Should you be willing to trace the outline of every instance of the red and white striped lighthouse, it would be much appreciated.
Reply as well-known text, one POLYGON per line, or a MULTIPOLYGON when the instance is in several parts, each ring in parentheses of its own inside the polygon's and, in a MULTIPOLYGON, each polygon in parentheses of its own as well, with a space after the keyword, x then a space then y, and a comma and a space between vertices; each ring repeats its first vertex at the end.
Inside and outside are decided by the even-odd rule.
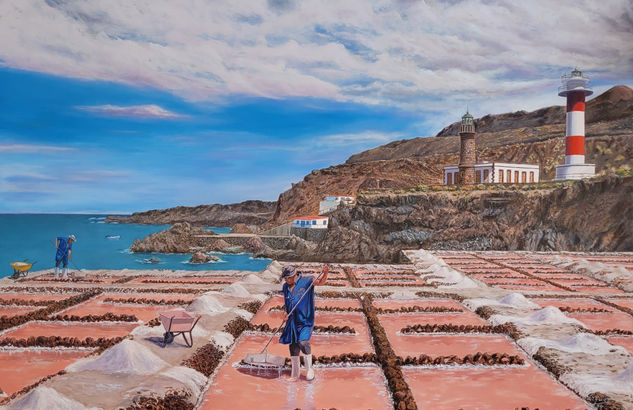
POLYGON ((585 76, 578 69, 574 69, 570 75, 563 75, 561 79, 562 84, 559 88, 558 96, 565 96, 567 100, 566 121, 566 141, 565 164, 556 168, 556 180, 580 179, 593 176, 595 175, 595 164, 585 164, 585 97, 593 94, 593 90, 588 86, 589 78, 585 76))

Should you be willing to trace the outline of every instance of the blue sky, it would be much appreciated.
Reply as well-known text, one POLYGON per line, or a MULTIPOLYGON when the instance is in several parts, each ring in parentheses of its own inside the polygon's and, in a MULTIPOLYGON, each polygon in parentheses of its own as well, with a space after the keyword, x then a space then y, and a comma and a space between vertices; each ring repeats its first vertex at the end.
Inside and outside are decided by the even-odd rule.
POLYGON ((281 0, 255 1, 237 5, 233 2, 99 1, 50 0, 43 2, 13 0, 0 4, 0 171, 0 212, 129 212, 182 205, 237 202, 249 199, 273 200, 312 170, 343 163, 350 155, 398 139, 432 135, 461 115, 467 103, 476 116, 563 103, 555 92, 561 74, 578 65, 590 75, 597 94, 616 84, 633 84, 632 7, 629 1, 533 1, 529 5, 484 1, 373 1, 325 2, 281 0))

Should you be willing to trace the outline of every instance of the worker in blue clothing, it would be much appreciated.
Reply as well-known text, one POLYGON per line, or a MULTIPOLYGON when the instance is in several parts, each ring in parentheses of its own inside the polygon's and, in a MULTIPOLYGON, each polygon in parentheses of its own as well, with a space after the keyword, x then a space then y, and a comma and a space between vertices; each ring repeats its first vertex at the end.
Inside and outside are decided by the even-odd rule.
POLYGON ((314 286, 323 285, 326 281, 330 266, 324 265, 322 273, 316 280, 311 276, 304 276, 299 274, 294 266, 285 266, 282 271, 282 278, 286 281, 283 285, 283 294, 287 321, 280 339, 280 343, 289 345, 292 366, 291 379, 295 380, 299 377, 300 369, 300 352, 304 354, 304 359, 306 370, 306 380, 314 380, 314 371, 312 367, 312 358, 310 340, 314 324, 315 305, 314 296, 314 286), (291 315, 287 314, 296 306, 291 315))
POLYGON ((55 278, 59 278, 59 265, 63 263, 62 275, 62 279, 67 279, 67 269, 68 261, 72 259, 72 245, 76 240, 75 236, 71 234, 67 238, 61 237, 57 237, 55 244, 57 250, 55 258, 55 278))

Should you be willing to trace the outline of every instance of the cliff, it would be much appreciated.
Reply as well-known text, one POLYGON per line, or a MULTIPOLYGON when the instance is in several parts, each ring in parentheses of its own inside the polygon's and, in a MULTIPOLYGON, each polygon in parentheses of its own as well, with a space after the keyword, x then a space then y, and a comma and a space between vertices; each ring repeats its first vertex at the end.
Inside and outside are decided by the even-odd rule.
POLYGON ((135 213, 129 216, 109 216, 105 222, 149 224, 174 224, 180 222, 187 222, 192 225, 199 226, 231 227, 239 223, 247 225, 261 225, 271 218, 276 207, 276 202, 267 202, 256 200, 250 200, 241 203, 226 205, 217 204, 188 207, 181 206, 162 210, 153 210, 135 213))
POLYGON ((308 255, 303 256, 308 259, 343 262, 398 262, 402 249, 517 250, 545 251, 551 250, 586 251, 633 251, 633 176, 622 177, 611 174, 594 180, 561 183, 550 187, 543 183, 542 189, 502 190, 453 191, 360 195, 354 208, 340 208, 331 214, 330 229, 325 239, 308 255))

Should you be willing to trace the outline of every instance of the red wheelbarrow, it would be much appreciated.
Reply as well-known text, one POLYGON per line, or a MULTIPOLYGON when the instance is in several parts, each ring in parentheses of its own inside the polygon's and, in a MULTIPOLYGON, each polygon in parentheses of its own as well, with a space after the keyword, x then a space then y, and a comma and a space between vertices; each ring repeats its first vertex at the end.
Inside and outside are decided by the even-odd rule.
POLYGON ((159 313, 159 318, 166 331, 164 334, 163 343, 163 347, 172 342, 177 335, 182 334, 186 344, 190 348, 193 344, 192 331, 200 318, 200 316, 192 316, 183 310, 172 310, 170 311, 159 313), (187 333, 189 336, 189 340, 187 340, 187 333))

